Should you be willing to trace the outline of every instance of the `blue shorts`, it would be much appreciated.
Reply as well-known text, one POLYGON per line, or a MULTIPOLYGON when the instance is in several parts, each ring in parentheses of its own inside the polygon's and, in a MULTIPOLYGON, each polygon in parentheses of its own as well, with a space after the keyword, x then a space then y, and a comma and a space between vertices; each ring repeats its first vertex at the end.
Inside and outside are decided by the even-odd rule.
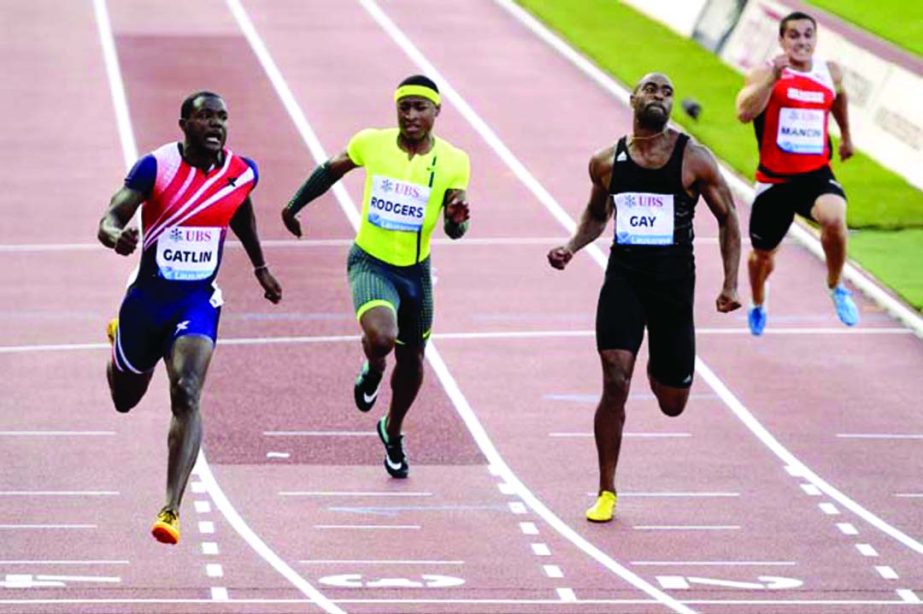
POLYGON ((139 374, 151 371, 159 360, 168 356, 176 339, 186 335, 202 335, 216 341, 222 299, 220 290, 210 284, 183 293, 163 292, 156 288, 147 288, 137 284, 129 288, 120 308, 119 321, 113 352, 113 362, 119 370, 139 374))

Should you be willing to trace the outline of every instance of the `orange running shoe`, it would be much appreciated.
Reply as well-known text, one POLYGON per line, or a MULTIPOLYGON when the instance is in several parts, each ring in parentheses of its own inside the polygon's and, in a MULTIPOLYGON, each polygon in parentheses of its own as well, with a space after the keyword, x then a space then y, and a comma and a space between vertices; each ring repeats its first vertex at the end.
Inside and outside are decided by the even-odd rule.
POLYGON ((151 529, 151 533, 158 542, 174 545, 178 543, 180 535, 178 512, 165 507, 158 513, 157 518, 151 529))
POLYGON ((112 346, 115 342, 119 321, 118 316, 109 321, 106 327, 106 334, 110 344, 112 346))

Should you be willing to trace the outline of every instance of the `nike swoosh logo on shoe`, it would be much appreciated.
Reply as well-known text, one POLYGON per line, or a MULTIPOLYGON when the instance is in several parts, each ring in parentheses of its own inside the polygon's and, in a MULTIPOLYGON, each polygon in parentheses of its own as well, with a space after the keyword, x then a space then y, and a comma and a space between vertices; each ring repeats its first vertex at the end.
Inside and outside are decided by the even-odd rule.
POLYGON ((387 455, 385 460, 388 467, 396 471, 401 470, 402 468, 402 464, 404 463, 396 463, 392 462, 390 458, 387 455))
POLYGON ((373 394, 369 395, 370 394, 363 393, 363 398, 366 404, 367 403, 371 403, 375 401, 377 397, 378 391, 377 389, 373 394))

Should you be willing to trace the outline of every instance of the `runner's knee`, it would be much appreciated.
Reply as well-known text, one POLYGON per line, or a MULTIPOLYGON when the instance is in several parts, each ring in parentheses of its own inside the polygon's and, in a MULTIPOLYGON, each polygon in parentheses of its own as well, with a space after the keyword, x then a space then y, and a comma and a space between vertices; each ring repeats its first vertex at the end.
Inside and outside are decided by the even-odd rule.
POLYGON ((394 331, 384 330, 377 328, 371 328, 365 331, 365 342, 372 355, 382 357, 387 355, 394 349, 396 341, 396 336, 394 331))
POLYGON ((171 390, 172 408, 174 415, 188 414, 198 410, 199 403, 201 392, 201 378, 195 375, 182 375, 171 383, 171 390))

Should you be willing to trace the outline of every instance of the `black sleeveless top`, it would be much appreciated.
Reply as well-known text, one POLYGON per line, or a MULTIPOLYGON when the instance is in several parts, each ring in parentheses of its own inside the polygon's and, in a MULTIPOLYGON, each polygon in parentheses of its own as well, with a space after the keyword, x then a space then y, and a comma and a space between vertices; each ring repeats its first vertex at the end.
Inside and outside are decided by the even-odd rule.
POLYGON ((672 153, 666 164, 656 169, 642 167, 635 163, 628 152, 627 137, 622 137, 617 143, 609 189, 615 209, 615 240, 612 247, 612 264, 645 273, 675 275, 688 273, 694 270, 693 251, 693 226, 694 208, 699 196, 689 196, 683 185, 682 168, 684 154, 689 138, 687 134, 679 133, 672 153), (672 219, 668 214, 672 206, 672 219))

